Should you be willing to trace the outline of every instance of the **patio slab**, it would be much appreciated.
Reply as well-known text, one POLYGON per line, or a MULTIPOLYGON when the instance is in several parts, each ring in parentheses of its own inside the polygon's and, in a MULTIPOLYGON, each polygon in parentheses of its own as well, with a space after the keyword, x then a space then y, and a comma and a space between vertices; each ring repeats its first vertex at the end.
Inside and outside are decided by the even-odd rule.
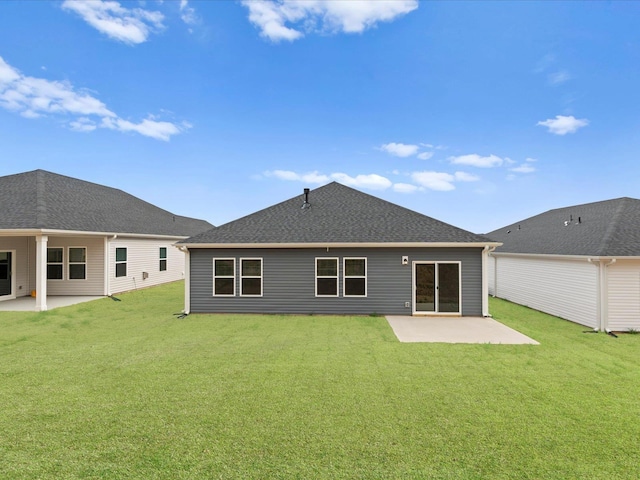
MULTIPOLYGON (((50 310, 58 308, 86 302, 105 297, 102 296, 47 296, 47 309, 50 310)), ((23 296, 15 299, 0 301, 0 311, 11 311, 15 312, 20 311, 35 311, 36 299, 29 296, 23 296)))
POLYGON ((491 318, 481 317, 428 317, 406 316, 387 316, 386 318, 399 341, 408 343, 425 342, 454 343, 520 344, 528 344, 539 345, 538 342, 522 334, 491 318))

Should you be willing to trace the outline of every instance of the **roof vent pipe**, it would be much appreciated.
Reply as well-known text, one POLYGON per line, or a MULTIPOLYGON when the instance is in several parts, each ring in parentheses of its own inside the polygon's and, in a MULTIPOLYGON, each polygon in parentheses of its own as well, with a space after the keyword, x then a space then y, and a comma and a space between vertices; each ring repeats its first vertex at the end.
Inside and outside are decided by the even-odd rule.
POLYGON ((309 199, 309 195, 310 189, 308 188, 304 188, 304 202, 302 206, 303 209, 306 209, 310 207, 309 199))

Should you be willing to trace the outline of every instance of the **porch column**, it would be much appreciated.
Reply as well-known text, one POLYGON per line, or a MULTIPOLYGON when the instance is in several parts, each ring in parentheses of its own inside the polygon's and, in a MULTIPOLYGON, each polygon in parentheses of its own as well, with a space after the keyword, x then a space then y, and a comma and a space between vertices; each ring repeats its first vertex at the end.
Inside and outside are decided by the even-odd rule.
POLYGON ((184 247, 185 259, 185 304, 184 313, 189 314, 190 312, 190 280, 191 276, 190 269, 190 252, 188 248, 184 247))
POLYGON ((36 238, 36 304, 35 311, 47 311, 47 252, 48 236, 44 235, 38 235, 36 238))

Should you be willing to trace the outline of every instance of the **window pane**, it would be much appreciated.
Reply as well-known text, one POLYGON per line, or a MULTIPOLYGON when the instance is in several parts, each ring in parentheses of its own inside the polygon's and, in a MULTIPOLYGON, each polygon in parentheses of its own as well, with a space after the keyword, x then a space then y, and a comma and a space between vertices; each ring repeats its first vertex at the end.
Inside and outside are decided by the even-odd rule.
POLYGON ((70 248, 69 251, 69 262, 76 263, 82 263, 86 262, 86 249, 84 248, 70 248))
POLYGON ((366 294, 365 287, 365 278, 345 278, 345 284, 344 289, 345 287, 344 296, 363 296, 366 294))
POLYGON ((317 259, 317 276, 337 276, 337 259, 317 259))
POLYGON ((215 260, 215 276, 234 276, 234 260, 215 260))
POLYGON ((230 278, 215 278, 215 289, 214 291, 215 295, 234 295, 234 279, 230 278))
POLYGON ((365 259, 345 259, 345 276, 365 276, 365 259))
POLYGON ((73 264, 69 265, 69 278, 72 279, 85 279, 86 277, 86 265, 84 264, 73 264))
POLYGON ((63 278, 63 267, 60 263, 60 265, 50 264, 51 265, 47 265, 47 279, 54 280, 59 280, 63 278))
POLYGON ((261 286, 262 282, 261 278, 242 278, 242 295, 260 295, 262 294, 261 290, 261 286))
POLYGON ((116 261, 126 261, 127 259, 127 249, 125 248, 116 248, 116 261))
POLYGON ((166 259, 167 257, 167 248, 165 247, 160 247, 160 259, 166 259))
POLYGON ((167 260, 160 260, 160 264, 159 269, 161 271, 166 271, 167 269, 167 260))
POLYGON ((62 263, 63 259, 63 249, 61 248, 51 248, 47 249, 47 262, 50 263, 62 263))
POLYGON ((331 278, 317 278, 317 295, 337 296, 337 279, 331 278))
POLYGON ((127 273, 126 263, 120 263, 116 264, 116 277, 126 277, 127 273))
POLYGON ((0 280, 8 280, 9 278, 9 268, 7 263, 0 263, 0 280))
POLYGON ((261 276, 261 260, 258 259, 254 260, 242 260, 242 276, 261 276))

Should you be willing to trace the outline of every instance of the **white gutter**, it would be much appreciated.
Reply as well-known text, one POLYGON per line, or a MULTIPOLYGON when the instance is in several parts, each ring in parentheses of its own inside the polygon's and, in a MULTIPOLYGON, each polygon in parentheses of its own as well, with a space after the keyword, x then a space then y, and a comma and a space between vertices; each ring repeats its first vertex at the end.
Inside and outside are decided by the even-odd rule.
POLYGON ((184 273, 185 277, 184 307, 183 313, 188 315, 190 312, 190 253, 187 247, 183 246, 173 245, 185 254, 185 269, 184 273))
POLYGON ((307 243, 301 242, 297 243, 198 243, 194 244, 190 243, 181 243, 176 246, 184 246, 188 248, 218 249, 245 248, 257 249, 264 248, 280 248, 284 249, 295 248, 320 248, 324 249, 329 248, 474 248, 497 247, 503 244, 498 242, 468 243, 446 242, 368 242, 358 243, 338 242, 334 243, 330 242, 324 242, 320 243, 314 242, 307 243))
POLYGON ((152 234, 143 234, 116 232, 101 232, 85 231, 65 230, 43 229, 0 229, 0 236, 33 236, 40 235, 63 236, 119 236, 137 238, 149 238, 168 239, 183 240, 189 238, 188 236, 184 236, 152 234))

